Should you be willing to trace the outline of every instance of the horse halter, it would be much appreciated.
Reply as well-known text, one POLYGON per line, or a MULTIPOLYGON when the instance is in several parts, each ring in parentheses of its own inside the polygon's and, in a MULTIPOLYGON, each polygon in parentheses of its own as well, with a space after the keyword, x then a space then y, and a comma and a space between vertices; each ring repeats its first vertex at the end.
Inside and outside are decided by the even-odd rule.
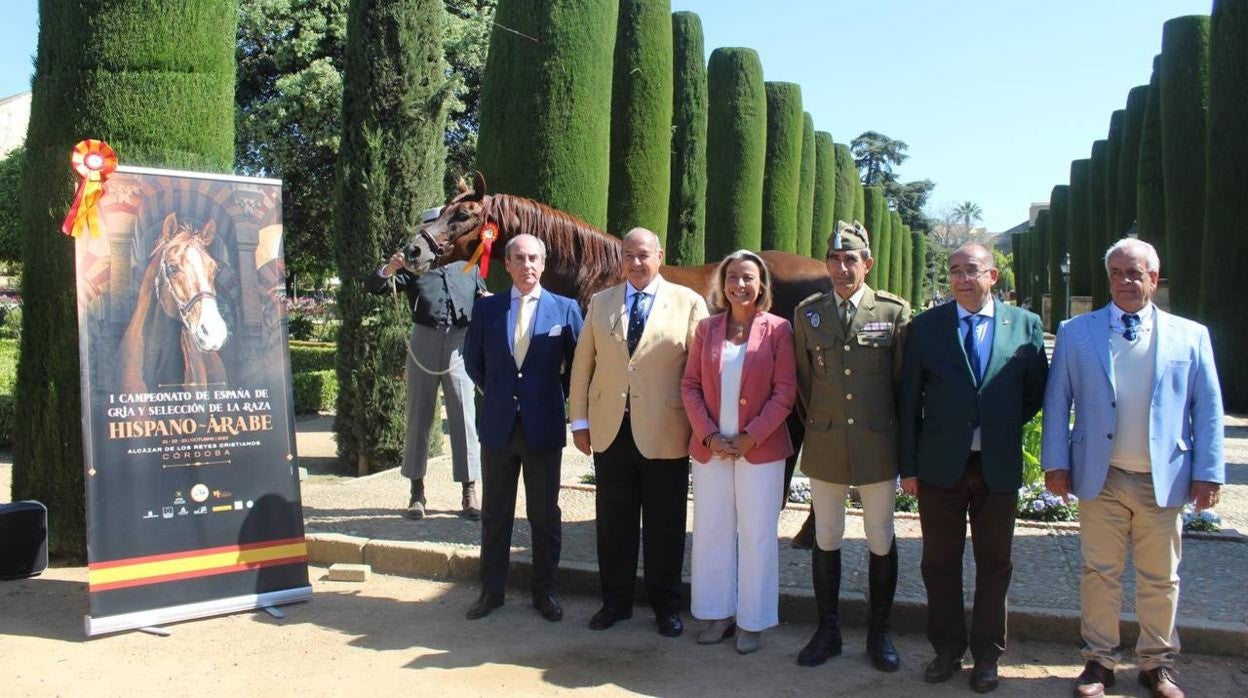
POLYGON ((188 315, 195 305, 207 299, 216 299, 217 295, 212 291, 200 291, 184 302, 178 296, 172 285, 170 268, 165 260, 164 253, 167 247, 163 245, 157 248, 155 252, 161 254, 159 274, 154 281, 155 287, 155 294, 158 300, 161 296, 162 282, 170 297, 175 304, 181 323, 188 332, 193 331, 189 322, 188 315))

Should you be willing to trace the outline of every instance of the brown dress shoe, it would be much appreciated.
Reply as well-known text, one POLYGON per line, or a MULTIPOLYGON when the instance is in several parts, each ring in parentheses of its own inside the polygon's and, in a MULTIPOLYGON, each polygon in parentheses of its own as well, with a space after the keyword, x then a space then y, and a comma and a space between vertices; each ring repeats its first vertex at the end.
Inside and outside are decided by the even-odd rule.
POLYGON ((1074 695, 1081 698, 1100 698, 1104 695, 1106 690, 1114 686, 1115 681, 1114 672, 1097 661, 1093 660, 1087 662, 1083 671, 1077 679, 1074 690, 1074 695))
POLYGON ((463 489, 461 505, 461 516, 472 521, 479 521, 481 517, 481 511, 480 502, 477 495, 475 482, 463 483, 463 489))
POLYGON ((1166 666, 1160 666, 1153 669, 1140 672, 1138 677, 1140 682, 1151 691, 1151 695, 1157 698, 1183 698, 1185 694, 1177 684, 1177 675, 1173 668, 1166 666))

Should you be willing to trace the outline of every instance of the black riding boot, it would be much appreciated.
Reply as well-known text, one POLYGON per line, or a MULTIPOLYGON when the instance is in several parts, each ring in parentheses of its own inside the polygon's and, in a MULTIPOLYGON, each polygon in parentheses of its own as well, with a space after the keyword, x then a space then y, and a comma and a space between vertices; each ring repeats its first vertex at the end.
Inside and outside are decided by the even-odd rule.
POLYGON ((839 617, 838 608, 841 571, 841 550, 827 551, 821 550, 816 543, 812 550, 813 581, 818 617, 818 626, 814 635, 798 655, 798 664, 802 666, 816 666, 826 662, 828 658, 840 655, 842 650, 842 640, 839 628, 839 617))
POLYGON ((888 554, 881 556, 870 553, 869 566, 869 623, 867 641, 867 652, 877 670, 893 673, 899 669, 900 659, 889 633, 889 620, 896 590, 898 575, 898 556, 895 538, 888 554))

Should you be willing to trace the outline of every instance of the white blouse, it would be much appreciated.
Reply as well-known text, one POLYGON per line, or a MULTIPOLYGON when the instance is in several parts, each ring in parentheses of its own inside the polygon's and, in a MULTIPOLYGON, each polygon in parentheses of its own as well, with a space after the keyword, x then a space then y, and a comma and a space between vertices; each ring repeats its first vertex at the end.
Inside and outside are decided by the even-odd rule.
POLYGON ((739 422, 739 400, 743 368, 746 351, 746 344, 737 345, 725 339, 722 352, 719 429, 722 435, 728 438, 738 436, 739 422))

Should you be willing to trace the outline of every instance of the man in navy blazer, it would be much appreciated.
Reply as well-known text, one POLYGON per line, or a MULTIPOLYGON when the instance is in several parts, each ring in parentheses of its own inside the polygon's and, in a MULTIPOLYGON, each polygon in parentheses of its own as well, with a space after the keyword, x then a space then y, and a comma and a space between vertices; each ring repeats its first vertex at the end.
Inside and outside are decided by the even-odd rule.
POLYGON ((576 302, 543 289, 539 284, 546 257, 545 243, 530 235, 519 235, 507 241, 503 262, 514 283, 509 293, 478 299, 464 344, 466 370, 483 395, 478 415, 484 485, 480 574, 483 587, 481 595, 465 614, 471 621, 485 616, 503 603, 519 475, 523 472, 533 551, 532 604, 548 622, 562 619, 562 609, 554 589, 561 545, 561 513, 558 502, 562 448, 566 445, 566 414, 564 410, 575 347, 584 322, 576 302))
POLYGON ((1180 647, 1175 629, 1179 584, 1182 506, 1193 499, 1198 511, 1215 505, 1225 475, 1221 395, 1208 330, 1202 325, 1161 311, 1150 302, 1158 281, 1160 264, 1155 248, 1145 242, 1127 237, 1110 247, 1105 258, 1113 303, 1067 321, 1060 327, 1045 398, 1042 460, 1048 489, 1061 497, 1073 492, 1079 499, 1083 572, 1081 586, 1084 671, 1076 682, 1075 695, 1100 696, 1114 684, 1113 668, 1119 660, 1119 620, 1123 573, 1130 539, 1137 580, 1136 600, 1139 634, 1136 650, 1141 682, 1157 696, 1182 696, 1172 668, 1180 647), (1072 429, 1069 419, 1073 405, 1076 418, 1072 429))

